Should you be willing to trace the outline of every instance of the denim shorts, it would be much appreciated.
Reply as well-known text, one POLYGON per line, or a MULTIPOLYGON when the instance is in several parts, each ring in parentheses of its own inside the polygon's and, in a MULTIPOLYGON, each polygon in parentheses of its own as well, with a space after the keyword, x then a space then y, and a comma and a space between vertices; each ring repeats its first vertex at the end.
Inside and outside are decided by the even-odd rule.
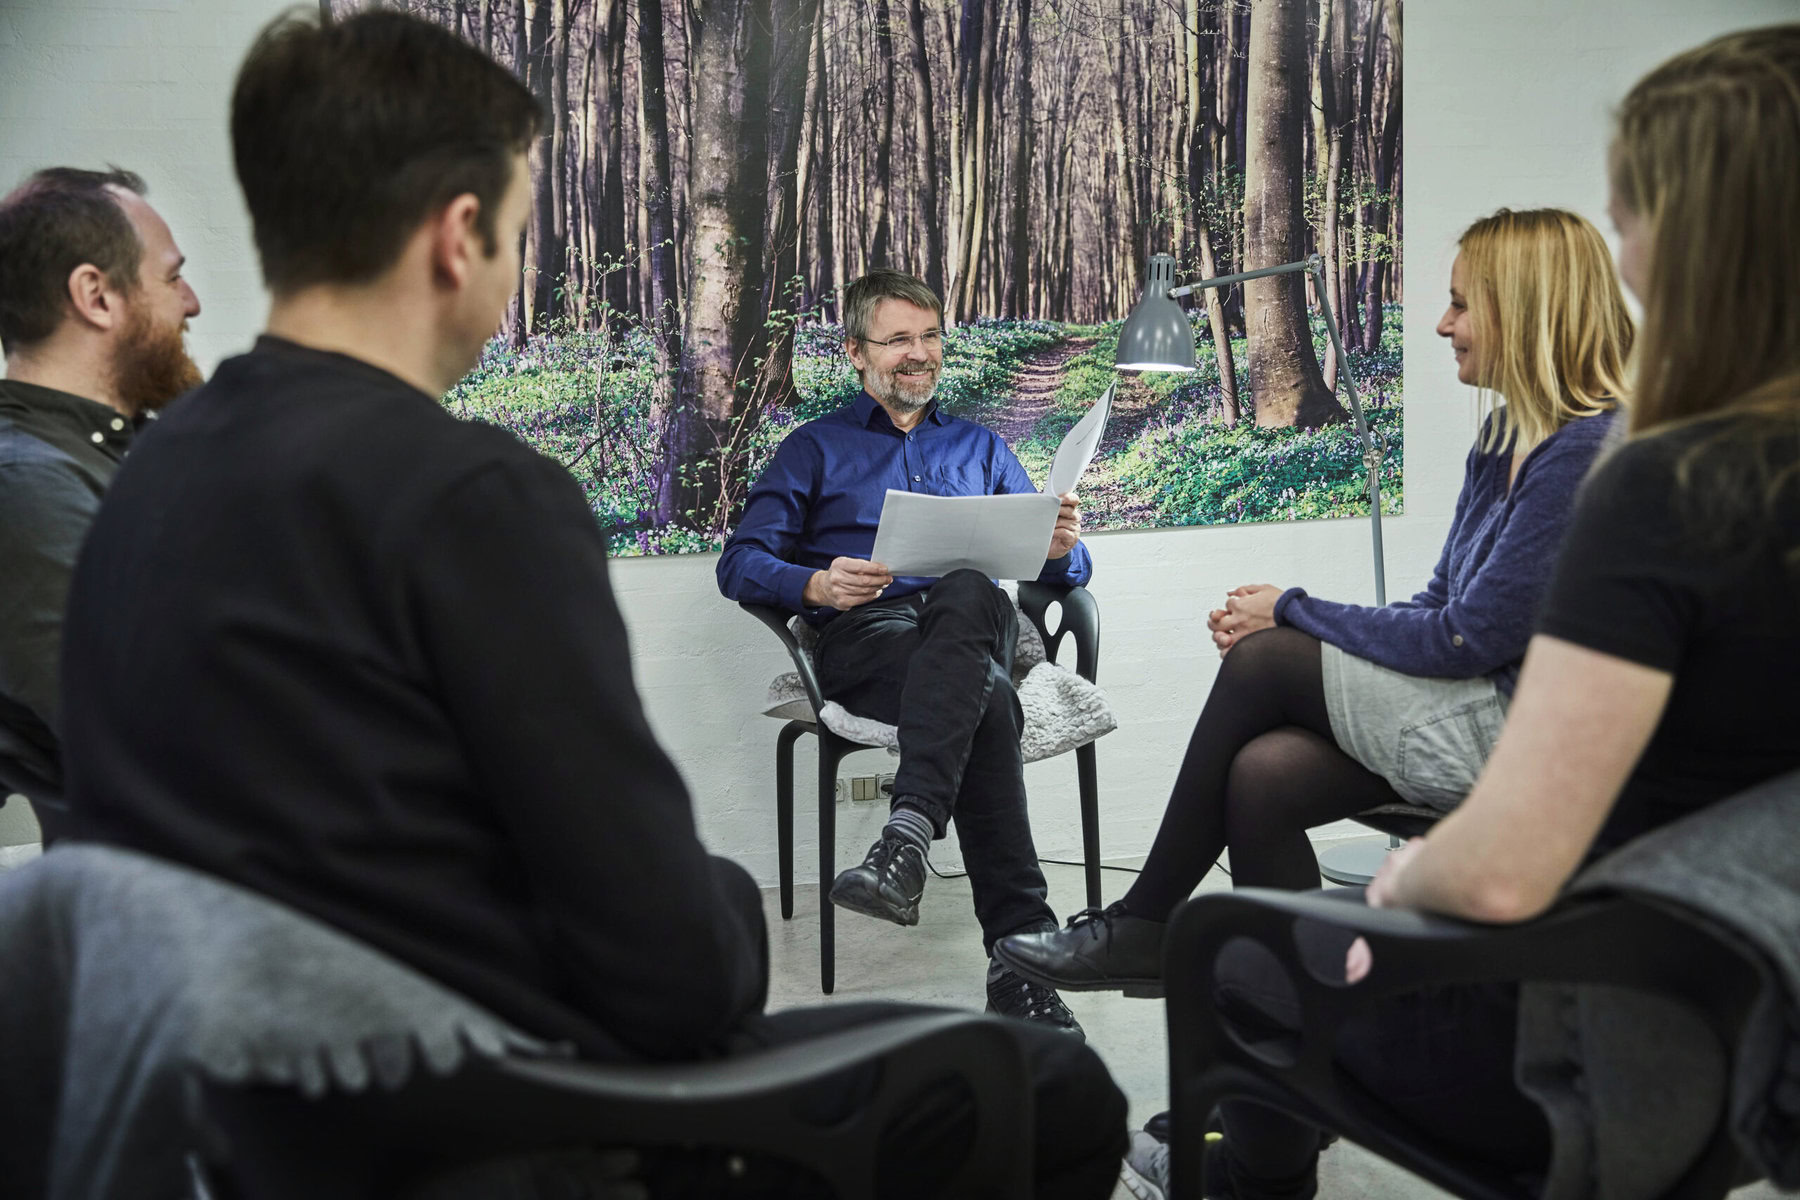
POLYGON ((1489 678, 1453 679, 1412 676, 1376 664, 1323 642, 1321 660, 1325 698, 1334 739, 1347 754, 1386 779, 1407 802, 1449 812, 1467 796, 1499 737, 1509 701, 1489 678))

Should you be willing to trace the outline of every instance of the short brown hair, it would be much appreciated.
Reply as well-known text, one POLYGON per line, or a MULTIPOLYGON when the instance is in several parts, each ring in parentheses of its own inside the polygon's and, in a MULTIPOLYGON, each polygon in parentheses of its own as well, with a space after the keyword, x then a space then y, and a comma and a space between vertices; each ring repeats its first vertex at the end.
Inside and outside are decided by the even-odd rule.
POLYGON ((58 328, 67 312, 67 279, 76 268, 88 263, 101 270, 115 288, 130 295, 137 287, 143 245, 112 188, 143 195, 147 189, 139 175, 113 166, 103 172, 58 166, 37 171, 0 202, 0 344, 9 353, 45 340, 58 328))
POLYGON ((279 17, 261 32, 240 69, 232 98, 231 131, 236 171, 249 208, 265 281, 278 294, 316 283, 366 283, 394 264, 415 226, 461 194, 479 199, 478 226, 492 254, 497 248, 496 211, 512 177, 514 156, 524 152, 542 123, 539 107, 529 90, 496 62, 440 27, 396 11, 373 11, 322 25, 298 14, 279 17))
POLYGON ((867 341, 869 322, 875 308, 882 300, 895 299, 935 311, 941 325, 943 316, 943 303, 924 281, 902 272, 878 268, 853 281, 845 290, 843 304, 846 338, 867 341))

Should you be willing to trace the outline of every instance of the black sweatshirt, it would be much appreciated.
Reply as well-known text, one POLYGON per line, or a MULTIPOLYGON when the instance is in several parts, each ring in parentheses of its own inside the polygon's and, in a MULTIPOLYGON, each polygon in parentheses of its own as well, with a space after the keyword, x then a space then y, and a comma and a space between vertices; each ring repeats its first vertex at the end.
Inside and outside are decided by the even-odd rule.
POLYGON ((453 419, 429 395, 356 360, 265 337, 141 435, 94 524, 72 582, 65 646, 62 728, 76 837, 126 846, 188 864, 295 906, 408 962, 538 1035, 572 1040, 594 1058, 677 1058, 707 1055, 758 1002, 766 983, 759 939, 721 897, 677 771, 653 739, 634 688, 626 634, 608 582, 603 537, 568 473, 502 431, 453 419))
POLYGON ((1729 416, 1629 442, 1601 464, 1585 484, 1549 593, 1539 632, 1674 675, 1672 691, 1657 727, 1595 843, 1604 850, 1800 766, 1800 480, 1793 474, 1800 452, 1793 427, 1759 438, 1718 439, 1737 419, 1729 416), (1721 471, 1747 471, 1754 452, 1786 483, 1772 495, 1747 494, 1734 505, 1709 504, 1708 491, 1719 489, 1721 471), (1706 467, 1684 482, 1689 455, 1710 445, 1706 467))

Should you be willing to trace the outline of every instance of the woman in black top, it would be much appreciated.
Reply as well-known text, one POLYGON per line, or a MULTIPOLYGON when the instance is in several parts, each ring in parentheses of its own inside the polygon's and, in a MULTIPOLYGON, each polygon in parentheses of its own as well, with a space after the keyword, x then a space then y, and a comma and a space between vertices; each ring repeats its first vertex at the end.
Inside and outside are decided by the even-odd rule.
MULTIPOLYGON (((1733 34, 1678 56, 1646 76, 1622 102, 1609 167, 1622 277, 1644 304, 1629 441, 1599 466, 1585 487, 1500 740, 1469 798, 1430 833, 1391 855, 1367 892, 1371 905, 1412 908, 1505 924, 1545 912, 1583 862, 1640 834, 1800 766, 1800 302, 1800 23, 1733 34)), ((1390 1001, 1336 1051, 1346 1070, 1434 1134, 1509 1168, 1541 1168, 1547 1144, 1542 1118, 1511 1083, 1515 992, 1461 988, 1390 1001)), ((1208 1195, 1304 1197, 1315 1193, 1316 1132, 1267 1108, 1225 1105, 1224 1173, 1208 1195)), ((1371 969, 1367 946, 1357 942, 1346 968, 1353 983, 1371 969)))

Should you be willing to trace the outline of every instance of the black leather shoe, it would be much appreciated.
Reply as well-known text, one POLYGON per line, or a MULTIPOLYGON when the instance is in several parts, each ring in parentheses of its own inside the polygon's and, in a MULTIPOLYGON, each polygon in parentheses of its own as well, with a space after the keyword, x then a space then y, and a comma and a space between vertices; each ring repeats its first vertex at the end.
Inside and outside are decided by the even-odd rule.
POLYGON ((1001 939, 994 947, 995 958, 1027 978, 1044 985, 1067 990, 1121 990, 1126 996, 1152 998, 1164 996, 1161 961, 1166 924, 1128 915, 1117 902, 1105 909, 1084 909, 1071 918, 1065 929, 1041 933, 1017 934, 1001 939))
POLYGON ((988 1000, 986 1012, 1036 1023, 1085 1041, 1085 1033, 1074 1016, 1054 990, 1033 982, 1006 968, 996 966, 989 969, 986 985, 988 1000))
POLYGON ((884 831, 868 852, 863 863, 839 873, 829 892, 829 901, 840 907, 905 926, 918 924, 918 907, 925 883, 926 867, 925 856, 917 845, 901 836, 884 831))

